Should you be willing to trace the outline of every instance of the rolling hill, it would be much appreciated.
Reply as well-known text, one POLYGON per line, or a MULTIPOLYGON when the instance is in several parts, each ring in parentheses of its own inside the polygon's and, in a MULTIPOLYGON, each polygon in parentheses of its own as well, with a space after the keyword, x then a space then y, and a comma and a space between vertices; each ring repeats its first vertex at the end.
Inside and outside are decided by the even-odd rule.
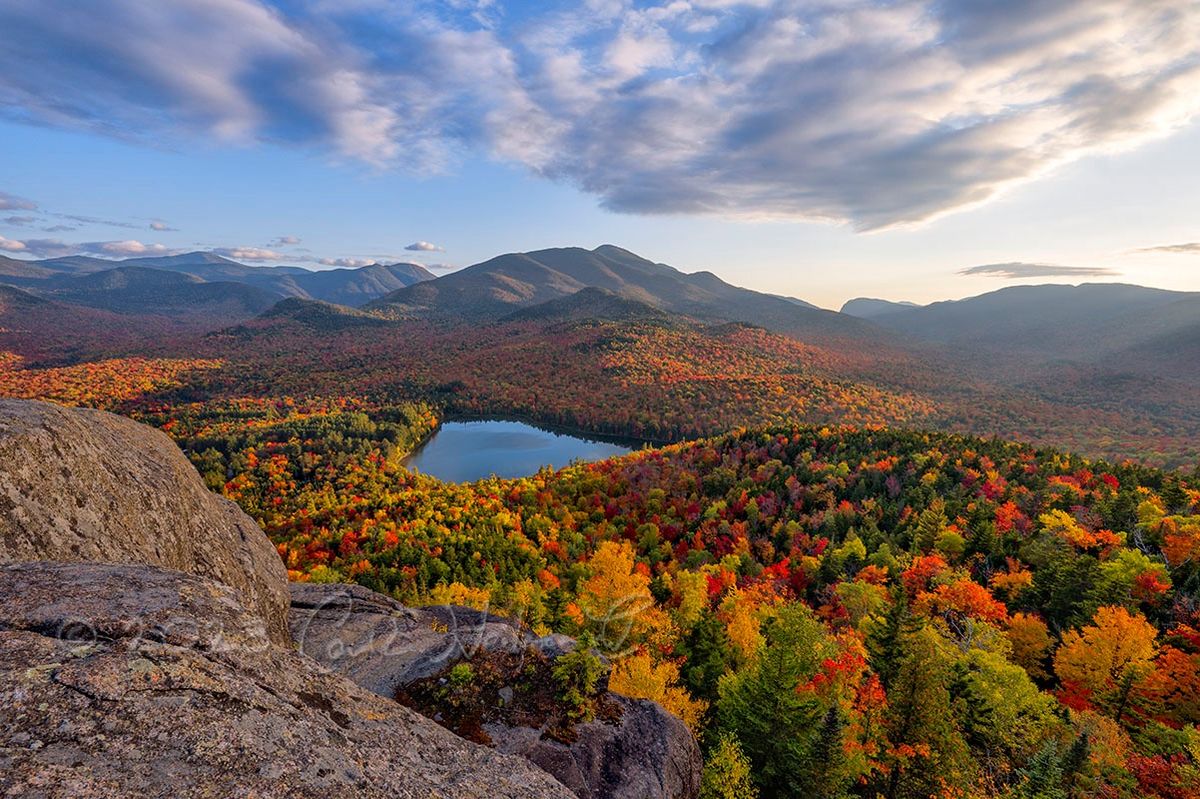
POLYGON ((1017 368, 1068 362, 1175 379, 1194 379, 1200 339, 1200 293, 1178 292, 1124 284, 1084 284, 1076 286, 1062 285, 1017 286, 961 300, 942 302, 875 316, 874 322, 916 340, 938 345, 966 355, 975 363, 995 365, 998 361, 1017 368))
POLYGON ((253 286, 232 282, 208 282, 191 275, 133 266, 125 266, 81 276, 47 281, 39 292, 42 296, 65 302, 130 315, 159 315, 171 318, 192 318, 213 323, 228 323, 251 317, 265 311, 278 301, 278 296, 253 286))

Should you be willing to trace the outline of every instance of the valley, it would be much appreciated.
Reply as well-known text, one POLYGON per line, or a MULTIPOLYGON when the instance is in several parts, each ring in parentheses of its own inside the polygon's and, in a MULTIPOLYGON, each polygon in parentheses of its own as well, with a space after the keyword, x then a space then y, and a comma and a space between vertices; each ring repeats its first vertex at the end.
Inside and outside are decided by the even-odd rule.
MULTIPOLYGON (((1109 343, 1096 327, 1058 346, 1042 327, 1003 330, 975 311, 990 333, 953 333, 941 310, 932 328, 851 317, 749 292, 605 248, 504 258, 387 294, 354 308, 291 295, 261 312, 137 306, 127 278, 146 291, 174 290, 175 282, 128 271, 96 281, 105 297, 115 284, 132 305, 79 303, 80 296, 8 289, 0 315, 0 395, 109 409, 166 432, 183 449, 209 488, 238 504, 268 535, 293 582, 355 583, 411 605, 465 605, 519 620, 534 633, 585 636, 613 658, 612 691, 658 702, 702 739, 714 769, 732 755, 763 766, 763 796, 808 796, 828 782, 853 796, 1010 795, 1046 757, 1091 791, 1123 785, 1189 785, 1200 670, 1195 593, 1200 587, 1199 401, 1184 376, 1153 361, 1119 360, 1113 347, 1137 348, 1144 338, 1109 343), (588 434, 650 443, 643 449, 585 440, 588 434), (983 355, 989 336, 1004 336, 1007 357, 983 355), (1134 637, 1138 650, 1111 656, 1111 640, 1134 637), (730 735, 742 754, 718 755, 730 735), (1037 350, 1015 355, 1021 335, 1037 350)), ((1187 314, 1164 318, 1151 335, 1189 336, 1187 314)))

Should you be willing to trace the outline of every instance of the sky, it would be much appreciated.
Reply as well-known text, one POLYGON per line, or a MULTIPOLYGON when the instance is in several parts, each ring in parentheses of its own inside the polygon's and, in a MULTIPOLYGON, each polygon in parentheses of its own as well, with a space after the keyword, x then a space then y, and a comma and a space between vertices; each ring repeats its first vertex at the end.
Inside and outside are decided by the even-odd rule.
POLYGON ((612 243, 686 271, 711 270, 730 282, 835 308, 856 295, 925 302, 967 296, 1018 283, 1116 281, 1200 291, 1200 0, 542 0, 171 0, 0 0, 0 255, 32 259, 80 253, 113 258, 210 249, 250 264, 287 263, 322 268, 404 260, 426 264, 440 273, 506 252, 612 243))

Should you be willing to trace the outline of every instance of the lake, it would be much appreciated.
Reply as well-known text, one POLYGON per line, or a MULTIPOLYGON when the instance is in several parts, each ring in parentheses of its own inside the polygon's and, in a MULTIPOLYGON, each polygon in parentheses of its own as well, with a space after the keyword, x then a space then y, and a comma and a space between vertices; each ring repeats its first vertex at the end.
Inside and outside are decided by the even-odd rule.
POLYGON ((479 421, 449 422, 442 424, 426 442, 404 461, 406 467, 448 482, 469 482, 493 476, 511 478, 531 475, 547 464, 558 469, 575 461, 594 461, 628 453, 632 448, 620 444, 553 432, 520 422, 492 420, 479 421))

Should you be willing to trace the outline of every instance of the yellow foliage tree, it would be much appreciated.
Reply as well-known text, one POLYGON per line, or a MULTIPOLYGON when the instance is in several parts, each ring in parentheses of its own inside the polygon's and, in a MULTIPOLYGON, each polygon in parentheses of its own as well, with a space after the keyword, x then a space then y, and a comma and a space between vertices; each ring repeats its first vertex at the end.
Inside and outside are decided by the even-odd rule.
POLYGON ((1089 691, 1103 703, 1111 706, 1115 718, 1119 721, 1132 686, 1150 672, 1156 651, 1156 630, 1145 618, 1120 607, 1100 607, 1094 616, 1091 625, 1066 633, 1054 660, 1055 672, 1064 683, 1071 683, 1089 691))
POLYGON ((1046 624, 1036 616, 1019 612, 1012 616, 1007 632, 1007 636, 1012 648, 1011 655, 1012 661, 1023 668, 1032 678, 1044 678, 1048 676, 1044 665, 1047 653, 1052 645, 1052 640, 1046 624))
POLYGON ((648 653, 638 652, 622 659, 613 666, 609 682, 609 690, 633 698, 648 699, 657 702, 670 712, 682 719, 694 732, 699 733, 703 715, 707 708, 707 702, 692 698, 686 689, 679 684, 679 668, 675 663, 668 661, 655 664, 648 653))
POLYGON ((595 632, 598 646, 606 652, 616 652, 635 643, 646 631, 646 613, 655 605, 649 589, 650 577, 636 562, 633 549, 628 542, 606 541, 600 545, 588 562, 587 569, 590 575, 579 588, 577 601, 588 626, 595 632))

